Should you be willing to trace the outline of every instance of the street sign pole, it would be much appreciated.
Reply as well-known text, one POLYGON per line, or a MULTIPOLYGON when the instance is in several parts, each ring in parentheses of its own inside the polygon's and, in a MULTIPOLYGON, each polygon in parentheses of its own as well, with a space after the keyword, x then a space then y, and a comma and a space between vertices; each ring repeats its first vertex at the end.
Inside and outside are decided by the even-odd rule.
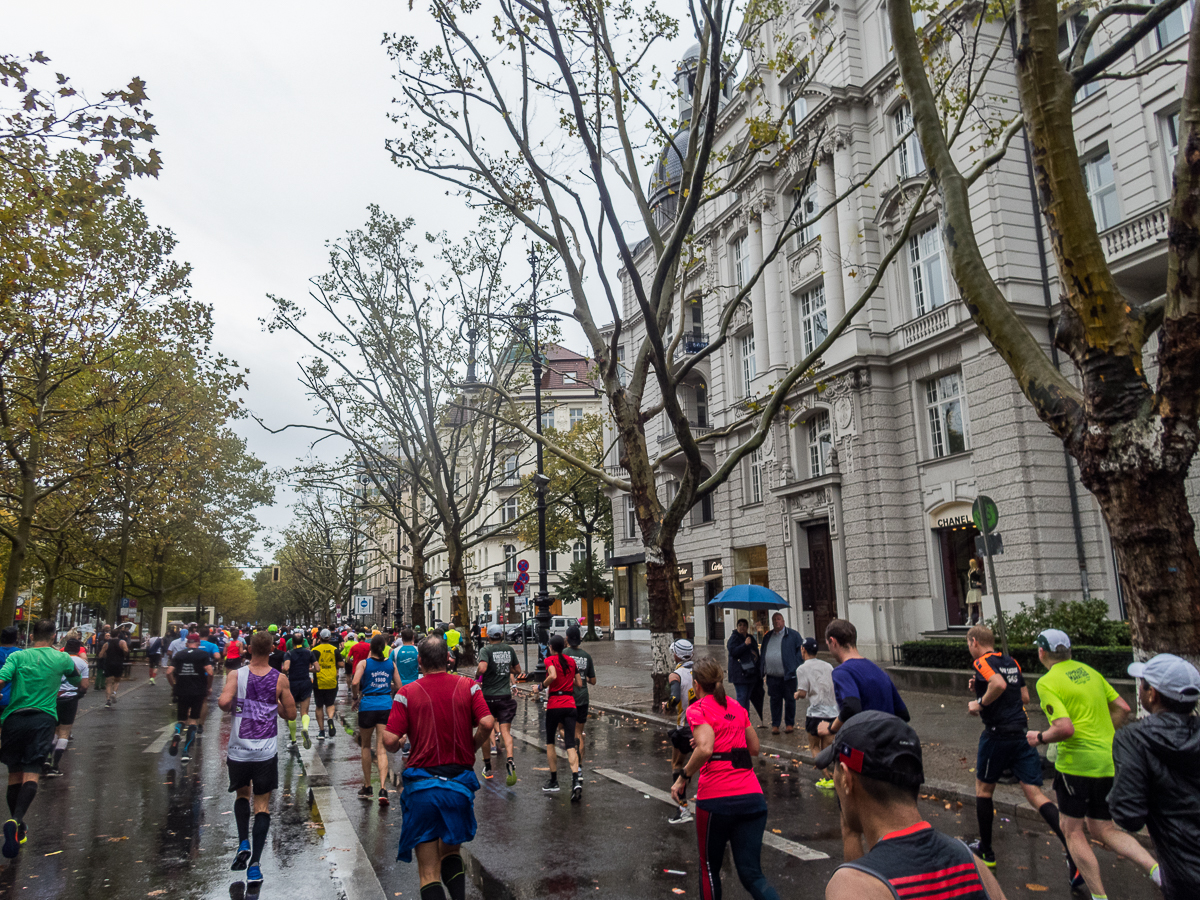
POLYGON ((983 533, 983 546, 991 593, 993 598, 1003 653, 1009 655, 1005 620, 1002 612, 992 553, 990 536, 998 521, 998 509, 994 501, 989 497, 980 494, 972 504, 972 514, 976 527, 983 533))

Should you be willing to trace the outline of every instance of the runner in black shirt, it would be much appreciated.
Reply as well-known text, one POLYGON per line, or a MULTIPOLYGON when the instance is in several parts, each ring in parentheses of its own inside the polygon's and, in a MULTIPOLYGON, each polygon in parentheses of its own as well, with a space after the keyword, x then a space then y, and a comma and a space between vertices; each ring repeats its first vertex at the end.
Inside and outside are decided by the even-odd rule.
MULTIPOLYGON (((984 729, 979 741, 976 771, 976 808, 980 837, 970 845, 972 851, 990 867, 995 867, 996 859, 992 846, 994 811, 993 797, 997 781, 1007 771, 1017 778, 1029 803, 1043 817, 1066 847, 1059 823, 1058 807, 1039 789, 1043 783, 1041 758, 1026 740, 1028 722, 1024 707, 1029 701, 1029 692, 1018 663, 1010 657, 995 650, 993 632, 987 626, 975 625, 968 632, 968 648, 974 660, 975 673, 970 680, 970 687, 977 698, 968 704, 968 712, 983 719, 984 729)), ((1073 884, 1082 881, 1068 853, 1069 874, 1073 884)))
MULTIPOLYGON (((316 654, 305 646, 302 632, 298 630, 293 635, 291 647, 287 652, 283 664, 283 672, 288 675, 290 689, 297 707, 297 717, 301 722, 301 733, 307 750, 310 745, 308 731, 309 717, 308 712, 313 690, 311 676, 311 670, 318 659, 316 654)), ((297 720, 288 720, 290 739, 289 749, 297 749, 296 736, 297 720)))
POLYGON ((200 634, 191 631, 187 639, 186 649, 174 654, 166 670, 167 679, 172 686, 177 705, 178 722, 169 747, 169 755, 176 756, 183 733, 183 726, 187 726, 186 738, 181 759, 185 761, 190 758, 190 750, 195 738, 203 704, 211 688, 213 677, 212 655, 200 647, 200 634))

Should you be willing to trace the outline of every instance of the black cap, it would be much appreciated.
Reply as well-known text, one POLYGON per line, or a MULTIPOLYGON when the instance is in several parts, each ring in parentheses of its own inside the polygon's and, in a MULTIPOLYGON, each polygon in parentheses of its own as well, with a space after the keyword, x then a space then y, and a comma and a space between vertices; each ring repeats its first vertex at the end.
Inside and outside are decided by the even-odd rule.
POLYGON ((816 655, 818 651, 818 644, 815 637, 808 637, 803 640, 802 648, 811 655, 816 655))
POLYGON ((906 723, 897 717, 880 711, 869 710, 857 714, 847 721, 836 734, 834 743, 820 753, 813 764, 819 769, 827 769, 838 759, 847 768, 869 778, 905 786, 919 786, 924 780, 920 741, 915 731, 906 723), (916 761, 916 777, 912 777, 906 772, 897 772, 894 767, 903 757, 909 757, 916 761))

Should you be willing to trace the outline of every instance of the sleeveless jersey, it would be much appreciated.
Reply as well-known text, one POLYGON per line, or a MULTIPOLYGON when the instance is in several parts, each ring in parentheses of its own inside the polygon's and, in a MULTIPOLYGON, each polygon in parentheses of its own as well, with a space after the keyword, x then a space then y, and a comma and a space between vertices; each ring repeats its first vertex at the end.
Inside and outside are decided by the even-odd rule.
POLYGON ((228 660, 239 659, 241 655, 241 644, 240 640, 235 638, 226 645, 226 659, 228 660))
POLYGON ((691 663, 686 663, 677 667, 674 673, 680 677, 680 704, 677 711, 676 722, 677 727, 682 725, 686 720, 686 714, 689 707, 696 698, 693 682, 693 672, 691 663))
POLYGON ((332 689, 338 687, 338 674, 335 648, 330 643, 320 643, 312 650, 317 654, 320 665, 320 671, 314 675, 314 684, 317 689, 332 689))
POLYGON ((923 821, 885 836, 865 855, 858 860, 842 865, 872 875, 887 885, 897 900, 928 900, 952 897, 956 900, 990 900, 977 870, 972 852, 961 842, 935 831, 929 823, 923 821))
POLYGON ((360 685, 362 696, 359 709, 363 711, 379 711, 391 709, 392 704, 392 687, 394 664, 389 660, 377 660, 369 656, 366 661, 360 685))
POLYGON ((245 762, 269 760, 277 755, 277 726, 278 716, 277 689, 279 672, 272 668, 266 675, 254 675, 248 666, 236 670, 238 679, 237 691, 228 745, 228 760, 245 762))

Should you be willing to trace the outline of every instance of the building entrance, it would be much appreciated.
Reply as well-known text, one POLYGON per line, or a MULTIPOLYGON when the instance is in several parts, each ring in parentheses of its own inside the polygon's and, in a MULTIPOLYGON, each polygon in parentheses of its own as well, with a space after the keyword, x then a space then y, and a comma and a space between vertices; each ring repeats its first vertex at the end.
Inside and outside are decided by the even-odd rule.
POLYGON ((966 595, 969 589, 968 580, 969 561, 976 556, 975 537, 980 533, 970 522, 964 522, 953 526, 934 529, 939 545, 941 569, 948 627, 967 627, 966 595))
POLYGON ((807 536, 809 567, 801 569, 801 588, 803 609, 813 613, 815 636, 820 646, 825 647, 825 627, 837 616, 836 595, 834 576, 832 544, 828 521, 806 526, 804 530, 807 536))

